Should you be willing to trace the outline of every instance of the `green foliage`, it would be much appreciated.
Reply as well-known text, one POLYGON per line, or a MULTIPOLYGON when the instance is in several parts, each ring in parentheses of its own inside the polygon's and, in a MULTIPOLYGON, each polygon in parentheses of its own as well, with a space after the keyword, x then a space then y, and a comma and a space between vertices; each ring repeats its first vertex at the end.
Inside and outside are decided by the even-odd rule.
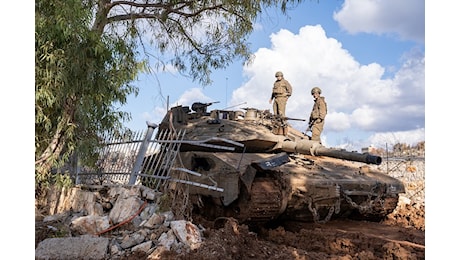
POLYGON ((62 238, 69 237, 71 236, 70 231, 64 224, 60 224, 57 229, 53 232, 52 231, 50 237, 55 238, 62 238))
POLYGON ((171 207, 173 199, 172 199, 170 194, 168 193, 163 193, 158 199, 157 205, 159 206, 156 212, 157 213, 165 212, 171 209, 171 207))
POLYGON ((63 165, 69 158, 72 153, 76 151, 84 162, 95 162, 95 156, 103 133, 123 131, 122 123, 131 117, 117 108, 126 103, 128 95, 137 95, 138 89, 131 84, 140 72, 146 71, 149 64, 143 58, 156 58, 155 66, 160 69, 172 64, 180 73, 189 75, 192 79, 204 85, 211 84, 210 75, 213 70, 225 68, 236 59, 251 60, 248 38, 253 29, 253 23, 264 8, 278 6, 284 14, 289 6, 294 6, 303 0, 263 0, 249 1, 233 0, 211 1, 185 1, 171 0, 167 1, 71 0, 35 0, 35 132, 36 188, 41 189, 50 177, 51 169, 63 165), (151 53, 157 53, 154 57, 151 53))
POLYGON ((65 174, 55 174, 53 177, 53 182, 55 186, 59 188, 63 188, 68 189, 72 187, 73 183, 73 182, 69 174, 67 173, 65 174))
POLYGON ((98 34, 90 28, 91 16, 91 9, 82 5, 82 1, 76 0, 61 1, 55 0, 38 0, 36 4, 35 89, 35 106, 36 118, 35 122, 36 160, 36 181, 41 182, 49 177, 51 168, 59 166, 68 160, 71 153, 76 150, 85 158, 93 159, 94 152, 100 143, 101 133, 115 129, 121 129, 123 121, 129 119, 129 114, 117 110, 114 104, 125 104, 128 95, 137 93, 137 89, 131 84, 143 67, 143 63, 137 61, 134 45, 121 39, 98 34))

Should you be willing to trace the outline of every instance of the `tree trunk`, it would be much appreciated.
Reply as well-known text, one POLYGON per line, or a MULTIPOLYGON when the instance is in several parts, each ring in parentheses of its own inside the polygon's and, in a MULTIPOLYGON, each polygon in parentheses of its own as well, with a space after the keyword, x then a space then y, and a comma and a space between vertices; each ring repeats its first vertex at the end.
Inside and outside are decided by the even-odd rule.
POLYGON ((75 98, 69 97, 66 101, 64 108, 62 119, 58 122, 55 133, 51 141, 48 146, 35 162, 36 175, 45 176, 49 174, 55 162, 58 161, 65 146, 68 141, 68 138, 66 132, 69 131, 74 131, 69 128, 73 128, 74 125, 75 105, 77 103, 75 98))

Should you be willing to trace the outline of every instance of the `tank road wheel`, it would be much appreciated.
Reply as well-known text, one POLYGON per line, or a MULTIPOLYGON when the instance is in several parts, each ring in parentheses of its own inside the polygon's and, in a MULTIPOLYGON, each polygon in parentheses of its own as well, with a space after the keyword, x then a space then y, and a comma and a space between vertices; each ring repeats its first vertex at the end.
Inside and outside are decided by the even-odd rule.
MULTIPOLYGON (((388 214, 392 213, 397 206, 399 199, 399 195, 394 197, 386 197, 379 200, 380 203, 377 202, 370 204, 366 201, 359 203, 351 203, 352 208, 352 212, 349 216, 349 218, 357 220, 364 220, 377 222, 383 220, 388 214)), ((346 201, 350 204, 350 199, 346 201)))
POLYGON ((382 204, 378 206, 375 207, 375 212, 377 212, 376 214, 372 216, 375 219, 379 220, 379 221, 384 219, 387 215, 392 213, 394 211, 398 204, 399 200, 399 196, 394 196, 396 197, 388 197, 384 198, 382 204))
POLYGON ((238 212, 236 218, 243 222, 267 222, 276 219, 285 210, 287 203, 287 199, 277 180, 270 178, 258 178, 256 177, 253 182, 249 194, 244 194, 239 200, 237 204, 237 211, 234 207, 234 212, 238 212))

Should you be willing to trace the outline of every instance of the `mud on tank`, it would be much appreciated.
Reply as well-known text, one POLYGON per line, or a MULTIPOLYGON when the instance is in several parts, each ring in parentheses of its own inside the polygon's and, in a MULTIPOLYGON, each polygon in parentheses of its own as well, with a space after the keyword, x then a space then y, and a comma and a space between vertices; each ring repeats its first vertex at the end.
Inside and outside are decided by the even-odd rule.
MULTIPOLYGON (((288 121, 297 119, 276 117, 268 111, 254 108, 244 108, 240 110, 213 110, 207 113, 207 108, 214 103, 193 103, 192 110, 187 106, 172 107, 167 113, 159 126, 158 134, 165 132, 176 133, 182 131, 185 135, 177 142, 181 144, 174 162, 175 168, 185 169, 196 174, 187 174, 187 182, 195 185, 188 185, 189 197, 196 211, 212 220, 219 217, 233 217, 242 223, 258 223, 284 219, 323 223, 332 219, 344 218, 379 221, 395 209, 400 194, 405 192, 404 183, 380 171, 376 165, 380 165, 382 161, 381 157, 365 153, 352 152, 324 147, 319 142, 311 141, 309 136, 291 127, 288 121)), ((177 179, 184 178, 184 173, 171 170, 171 176, 177 179)), ((174 189, 178 185, 171 181, 170 188, 174 189)))

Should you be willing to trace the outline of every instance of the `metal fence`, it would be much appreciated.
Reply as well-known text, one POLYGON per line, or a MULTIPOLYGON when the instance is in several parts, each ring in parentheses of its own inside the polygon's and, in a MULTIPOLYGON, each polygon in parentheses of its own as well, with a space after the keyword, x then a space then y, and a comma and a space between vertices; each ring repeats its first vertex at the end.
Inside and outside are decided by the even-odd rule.
POLYGON ((82 166, 77 168, 75 179, 76 184, 100 185, 111 184, 122 184, 133 185, 141 182, 157 189, 163 183, 169 178, 169 174, 180 146, 180 141, 186 132, 180 131, 166 131, 158 132, 156 124, 149 124, 146 131, 131 132, 120 136, 106 136, 104 139, 104 146, 99 152, 99 158, 95 167, 82 166), (166 139, 173 142, 165 142, 166 139))
POLYGON ((180 130, 168 129, 159 131, 156 125, 148 125, 147 131, 130 132, 120 136, 106 136, 103 147, 99 153, 99 158, 95 167, 82 166, 74 170, 76 184, 89 185, 131 185, 140 184, 159 191, 168 182, 173 182, 182 183, 216 191, 223 192, 222 188, 215 186, 211 186, 201 183, 189 181, 188 178, 182 179, 172 178, 170 173, 175 172, 201 176, 201 174, 192 170, 177 166, 176 162, 176 158, 180 150, 181 144, 186 143, 189 145, 205 147, 209 149, 213 149, 233 151, 236 146, 243 147, 243 144, 222 138, 214 137, 203 140, 196 141, 184 140, 185 130, 180 130), (216 141, 228 144, 224 146, 213 144, 211 143, 216 141))

